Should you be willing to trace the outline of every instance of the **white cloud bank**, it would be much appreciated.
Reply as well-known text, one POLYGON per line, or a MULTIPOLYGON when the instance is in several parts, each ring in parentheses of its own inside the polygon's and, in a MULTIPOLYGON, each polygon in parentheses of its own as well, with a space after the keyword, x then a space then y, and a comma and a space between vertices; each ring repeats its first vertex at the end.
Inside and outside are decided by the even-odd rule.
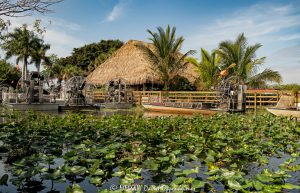
POLYGON ((257 4, 250 7, 239 10, 224 18, 211 21, 206 21, 206 23, 199 27, 197 31, 191 33, 197 35, 192 35, 186 38, 185 46, 191 49, 199 50, 201 47, 210 50, 217 48, 219 42, 226 40, 234 40, 237 36, 239 34, 244 32, 249 41, 249 44, 253 44, 259 42, 263 44, 263 46, 259 51, 258 56, 267 56, 266 66, 281 71, 285 83, 289 83, 293 82, 300 83, 299 75, 291 72, 290 68, 297 66, 300 70, 300 58, 299 54, 300 42, 300 32, 299 34, 300 22, 299 5, 291 5, 257 4))

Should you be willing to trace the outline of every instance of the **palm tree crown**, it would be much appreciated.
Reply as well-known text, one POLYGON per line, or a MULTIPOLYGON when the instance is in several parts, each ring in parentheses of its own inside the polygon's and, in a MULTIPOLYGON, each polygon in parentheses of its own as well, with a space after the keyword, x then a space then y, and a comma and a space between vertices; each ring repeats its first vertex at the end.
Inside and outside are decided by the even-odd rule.
POLYGON ((234 68, 228 70, 229 75, 235 75, 241 78, 244 83, 251 87, 258 87, 263 86, 269 81, 280 83, 281 81, 281 77, 278 71, 274 71, 270 69, 264 69, 261 73, 257 73, 261 65, 264 64, 265 58, 266 57, 256 58, 255 52, 263 45, 258 43, 253 45, 248 45, 247 40, 244 34, 240 34, 234 42, 230 41, 224 41, 219 44, 219 50, 217 50, 217 54, 220 55, 221 59, 222 68, 225 69, 229 67, 230 65, 235 64, 234 68))
POLYGON ((218 78, 220 70, 220 58, 216 53, 214 50, 211 54, 209 52, 202 48, 201 49, 201 60, 199 63, 195 58, 189 57, 191 58, 186 58, 186 61, 189 62, 195 66, 199 74, 199 76, 202 86, 203 84, 203 89, 210 89, 215 86, 216 86, 218 82, 218 78))
POLYGON ((179 70, 184 69, 187 63, 183 60, 190 54, 193 54, 195 51, 191 50, 182 55, 179 53, 184 40, 182 36, 178 38, 175 37, 176 28, 174 27, 171 29, 169 25, 168 25, 165 31, 162 27, 157 27, 158 33, 147 30, 152 37, 148 39, 151 40, 154 46, 153 45, 153 49, 143 45, 138 45, 144 51, 152 65, 154 71, 158 74, 162 81, 164 85, 164 90, 168 90, 172 79, 178 74, 179 70))
POLYGON ((17 65, 21 60, 23 64, 22 73, 22 86, 27 77, 27 70, 28 60, 31 59, 30 64, 34 62, 39 73, 41 64, 50 65, 50 59, 46 56, 46 52, 50 49, 50 44, 44 44, 44 41, 40 38, 32 31, 28 30, 26 25, 21 26, 23 27, 15 28, 13 32, 8 33, 4 38, 4 42, 1 46, 6 53, 6 59, 12 58, 10 57, 15 56, 17 65))
POLYGON ((40 73, 40 69, 41 65, 50 66, 51 66, 51 61, 50 57, 47 56, 46 53, 50 48, 50 45, 48 44, 43 44, 43 42, 40 42, 40 44, 36 46, 38 47, 37 49, 33 54, 31 58, 31 62, 29 63, 34 63, 38 72, 39 73, 40 73))

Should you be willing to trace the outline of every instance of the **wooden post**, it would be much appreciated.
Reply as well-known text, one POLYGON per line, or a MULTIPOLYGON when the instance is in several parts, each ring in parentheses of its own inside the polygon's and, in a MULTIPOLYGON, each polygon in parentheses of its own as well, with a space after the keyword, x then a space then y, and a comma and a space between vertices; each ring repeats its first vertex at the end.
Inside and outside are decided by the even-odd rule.
POLYGON ((254 109, 256 113, 257 107, 257 93, 255 91, 254 96, 254 109))
POLYGON ((260 100, 259 98, 260 104, 260 109, 262 105, 262 96, 261 98, 262 94, 261 93, 259 94, 260 98, 259 96, 260 100))
POLYGON ((297 90, 294 94, 294 103, 297 108, 298 106, 298 92, 297 90))
POLYGON ((159 91, 159 103, 162 103, 162 91, 159 91))
POLYGON ((142 92, 139 92, 139 105, 142 105, 142 92))
POLYGON ((300 108, 300 106, 298 106, 299 102, 300 102, 299 99, 299 92, 297 92, 296 100, 297 104, 296 104, 298 109, 299 108, 300 108))

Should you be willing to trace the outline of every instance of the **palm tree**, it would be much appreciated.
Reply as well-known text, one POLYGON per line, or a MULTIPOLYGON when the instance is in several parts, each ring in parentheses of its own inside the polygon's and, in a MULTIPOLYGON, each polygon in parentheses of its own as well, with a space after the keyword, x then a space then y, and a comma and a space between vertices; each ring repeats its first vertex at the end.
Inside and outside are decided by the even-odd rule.
POLYGON ((14 29, 14 31, 10 33, 8 33, 5 37, 4 44, 3 42, 2 47, 6 52, 6 59, 8 59, 12 57, 12 56, 16 56, 16 63, 18 64, 21 59, 23 64, 22 75, 22 83, 27 77, 27 70, 28 60, 33 54, 36 50, 37 46, 39 45, 41 40, 34 34, 34 32, 28 30, 26 25, 23 25, 22 27, 14 29))
POLYGON ((219 44, 219 49, 217 50, 217 54, 220 55, 221 59, 222 68, 225 69, 229 67, 230 65, 235 64, 233 68, 228 70, 228 75, 235 75, 241 78, 242 81, 250 87, 260 87, 265 85, 269 81, 273 82, 280 83, 282 78, 278 71, 274 71, 270 69, 264 69, 261 73, 257 73, 260 66, 264 64, 265 58, 266 57, 256 58, 255 52, 263 45, 258 43, 253 45, 248 45, 247 40, 244 34, 240 34, 234 42, 230 41, 224 41, 219 44))
POLYGON ((194 65, 199 73, 199 77, 201 82, 202 83, 204 88, 202 89, 210 89, 215 86, 217 85, 219 77, 220 67, 220 58, 216 53, 214 50, 211 54, 209 52, 202 48, 201 49, 201 62, 198 62, 195 58, 189 57, 191 58, 186 58, 186 61, 194 65))
POLYGON ((180 70, 184 69, 187 63, 183 60, 190 54, 192 54, 196 51, 191 50, 182 55, 179 53, 184 40, 182 36, 178 38, 175 37, 176 28, 174 27, 171 29, 169 25, 168 25, 165 32, 162 27, 157 27, 158 33, 153 32, 149 30, 147 30, 152 37, 148 39, 151 40, 154 46, 152 47, 148 47, 144 45, 140 44, 139 46, 144 52, 152 65, 152 69, 158 74, 162 81, 164 85, 164 90, 168 90, 171 82, 173 78, 177 75, 180 70))
POLYGON ((33 53, 32 58, 30 63, 34 63, 38 72, 39 73, 40 73, 40 69, 41 65, 44 65, 50 67, 51 65, 51 61, 50 57, 46 56, 46 52, 50 49, 50 45, 48 44, 43 44, 42 40, 37 46, 38 46, 37 50, 33 53))

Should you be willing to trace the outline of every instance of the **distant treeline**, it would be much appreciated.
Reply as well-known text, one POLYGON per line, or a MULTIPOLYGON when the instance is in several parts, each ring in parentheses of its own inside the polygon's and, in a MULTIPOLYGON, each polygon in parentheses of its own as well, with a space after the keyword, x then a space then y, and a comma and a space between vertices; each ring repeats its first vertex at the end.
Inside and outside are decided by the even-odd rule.
POLYGON ((49 66, 44 72, 44 74, 51 77, 55 77, 59 79, 67 79, 73 76, 79 75, 83 76, 88 74, 105 61, 109 57, 118 49, 123 46, 123 42, 119 40, 101 40, 101 42, 88 44, 78 48, 74 48, 71 56, 60 58, 56 56, 52 56, 52 66, 49 66))
POLYGON ((275 85, 270 87, 273 88, 277 90, 285 90, 296 91, 300 91, 300 84, 285 84, 281 85, 275 85))

